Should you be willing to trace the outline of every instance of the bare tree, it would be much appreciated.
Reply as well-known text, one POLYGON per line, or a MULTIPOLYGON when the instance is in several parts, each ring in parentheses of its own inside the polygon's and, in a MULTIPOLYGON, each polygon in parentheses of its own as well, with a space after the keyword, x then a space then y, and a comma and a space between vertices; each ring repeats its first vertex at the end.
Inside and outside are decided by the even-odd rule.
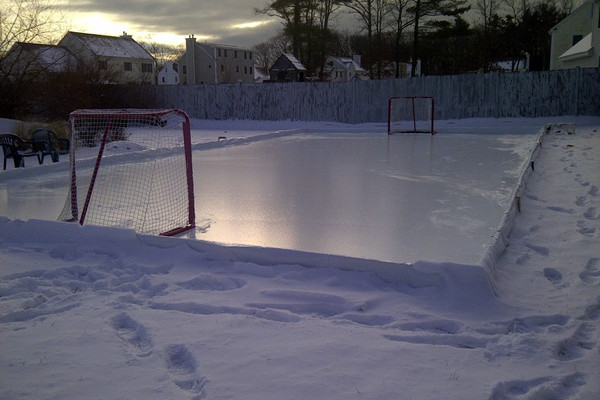
POLYGON ((184 44, 178 45, 171 45, 157 42, 153 36, 149 35, 138 43, 149 53, 155 58, 157 65, 157 69, 161 68, 169 61, 177 61, 185 52, 184 44))
POLYGON ((401 59, 400 54, 400 50, 403 34, 405 29, 415 23, 412 15, 408 12, 408 8, 413 0, 390 0, 389 8, 390 20, 390 26, 394 36, 394 47, 395 69, 395 76, 396 78, 400 77, 400 65, 401 59))
POLYGON ((483 28, 485 33, 487 33, 492 19, 500 11, 502 4, 502 0, 474 0, 474 8, 482 18, 483 22, 483 28))
MULTIPOLYGON (((377 77, 381 77, 381 48, 385 25, 385 19, 388 9, 390 0, 351 0, 346 4, 352 13, 356 14, 363 25, 362 30, 366 32, 368 44, 372 54, 367 55, 367 63, 376 65, 377 77)), ((372 78, 374 77, 371 67, 369 70, 372 78)))
POLYGON ((4 116, 13 117, 26 108, 29 92, 35 92, 32 82, 44 79, 49 71, 58 65, 64 66, 64 55, 47 49, 40 45, 54 42, 66 27, 63 16, 58 7, 52 0, 0 0, 0 111, 4 116))
POLYGON ((57 5, 52 1, 36 0, 0 0, 0 58, 2 58, 14 43, 18 42, 31 43, 53 43, 66 28, 64 16, 57 5))
POLYGON ((288 52, 288 47, 289 43, 288 39, 281 30, 277 35, 264 42, 257 44, 254 48, 254 60, 256 65, 262 72, 267 73, 273 64, 281 54, 288 52))

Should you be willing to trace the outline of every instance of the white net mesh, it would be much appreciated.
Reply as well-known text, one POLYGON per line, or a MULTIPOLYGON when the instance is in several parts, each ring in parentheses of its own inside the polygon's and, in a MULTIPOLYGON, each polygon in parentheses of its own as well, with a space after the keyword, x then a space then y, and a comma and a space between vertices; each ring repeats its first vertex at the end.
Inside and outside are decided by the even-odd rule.
POLYGON ((435 133, 434 128, 434 101, 432 97, 391 97, 388 103, 388 133, 403 132, 412 132, 435 133))
POLYGON ((71 183, 67 201, 59 219, 95 225, 122 227, 149 234, 170 234, 191 228, 194 224, 193 193, 189 120, 186 114, 177 110, 77 110, 70 115, 71 143, 71 183))

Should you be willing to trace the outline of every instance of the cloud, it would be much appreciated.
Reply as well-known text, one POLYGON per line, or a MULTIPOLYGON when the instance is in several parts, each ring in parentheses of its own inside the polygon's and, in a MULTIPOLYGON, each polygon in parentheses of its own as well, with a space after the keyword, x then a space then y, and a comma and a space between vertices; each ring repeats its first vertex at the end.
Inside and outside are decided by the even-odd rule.
MULTIPOLYGON (((128 33, 135 35, 138 32, 168 33, 181 36, 181 43, 190 34, 200 37, 209 37, 220 43, 250 47, 256 44, 267 40, 275 34, 281 25, 277 19, 261 15, 255 15, 253 8, 262 7, 265 0, 255 0, 251 2, 244 0, 204 0, 200 3, 196 0, 174 0, 168 1, 160 0, 70 0, 64 7, 67 12, 73 12, 83 14, 102 14, 116 25, 127 26, 128 33)), ((90 27, 86 30, 92 33, 112 34, 116 35, 122 32, 93 32, 94 27, 90 27)))

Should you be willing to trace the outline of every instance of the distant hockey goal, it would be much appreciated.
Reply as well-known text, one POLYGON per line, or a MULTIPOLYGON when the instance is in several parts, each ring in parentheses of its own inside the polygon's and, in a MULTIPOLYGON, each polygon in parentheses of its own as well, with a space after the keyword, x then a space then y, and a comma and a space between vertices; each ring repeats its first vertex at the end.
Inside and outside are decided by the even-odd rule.
POLYGON ((433 97, 424 97, 408 96, 406 97, 390 97, 388 100, 388 134, 404 132, 407 133, 427 133, 434 134, 434 101, 433 97))
POLYGON ((185 112, 173 109, 165 110, 126 109, 122 110, 78 110, 70 113, 69 124, 71 139, 70 162, 70 183, 68 197, 59 219, 87 224, 128 228, 140 233, 172 236, 193 228, 195 220, 190 130, 189 118, 185 112))

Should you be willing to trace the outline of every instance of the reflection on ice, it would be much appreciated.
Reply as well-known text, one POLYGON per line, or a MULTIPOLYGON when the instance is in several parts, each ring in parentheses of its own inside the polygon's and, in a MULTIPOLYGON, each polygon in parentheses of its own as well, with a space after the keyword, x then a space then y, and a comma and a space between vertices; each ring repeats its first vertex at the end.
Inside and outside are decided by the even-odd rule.
MULTIPOLYGON (((515 136, 461 134, 437 135, 316 135, 302 134, 255 142, 241 146, 228 146, 193 152, 197 229, 188 235, 197 239, 240 245, 275 247, 400 262, 413 262, 420 259, 466 263, 478 263, 511 200, 510 196, 536 139, 535 135, 515 136)), ((55 220, 63 206, 67 192, 68 170, 65 162, 63 167, 39 168, 37 173, 23 178, 0 182, 0 215, 23 219, 33 218, 55 220)), ((150 161, 167 156, 168 152, 145 152, 111 157, 113 163, 138 162, 140 174, 151 169, 143 167, 150 161)))
POLYGON ((197 216, 205 222, 196 234, 199 239, 234 244, 268 246, 402 262, 411 262, 421 259, 467 263, 478 263, 510 202, 510 195, 525 161, 534 140, 532 136, 512 137, 509 143, 498 136, 429 135, 365 136, 316 136, 304 135, 259 142, 242 147, 225 148, 196 153, 194 159, 197 216))

